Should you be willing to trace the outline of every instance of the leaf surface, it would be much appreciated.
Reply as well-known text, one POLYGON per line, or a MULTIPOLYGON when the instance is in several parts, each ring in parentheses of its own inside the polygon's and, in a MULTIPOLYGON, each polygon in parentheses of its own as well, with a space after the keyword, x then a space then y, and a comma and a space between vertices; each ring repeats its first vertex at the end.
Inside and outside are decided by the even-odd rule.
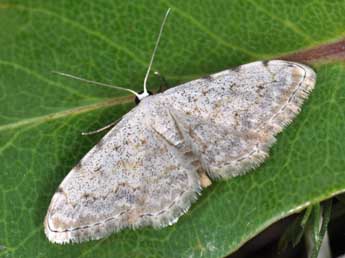
MULTIPOLYGON (((259 168, 247 175, 224 182, 215 182, 174 226, 159 230, 147 228, 134 231, 126 230, 103 240, 76 245, 52 245, 45 237, 42 223, 53 193, 68 172, 103 135, 81 137, 80 132, 97 129, 117 119, 133 107, 133 97, 119 91, 94 87, 53 75, 52 70, 71 73, 86 78, 140 90, 163 15, 168 7, 172 8, 153 67, 166 76, 172 86, 198 77, 252 61, 275 58, 311 48, 319 48, 342 38, 345 30, 345 3, 341 1, 261 1, 257 0, 239 1, 127 1, 114 0, 86 1, 0 0, 0 24, 4 25, 0 31, 0 230, 0 257, 223 257, 237 249, 244 243, 275 221, 345 190, 345 67, 340 54, 331 55, 326 64, 320 62, 322 55, 310 63, 317 72, 317 85, 295 121, 280 134, 268 160, 259 168)), ((149 88, 157 89, 160 81, 152 77, 149 81, 149 88)))

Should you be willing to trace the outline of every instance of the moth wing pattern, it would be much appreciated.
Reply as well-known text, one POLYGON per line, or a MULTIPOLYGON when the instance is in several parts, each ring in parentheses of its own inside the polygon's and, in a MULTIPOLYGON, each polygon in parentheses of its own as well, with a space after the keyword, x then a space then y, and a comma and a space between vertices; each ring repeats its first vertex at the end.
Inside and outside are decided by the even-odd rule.
POLYGON ((212 179, 227 178, 237 176, 259 165, 268 155, 269 147, 274 143, 276 134, 289 124, 299 111, 303 101, 314 87, 316 75, 308 66, 286 61, 273 60, 268 62, 255 62, 183 84, 159 94, 142 99, 139 105, 127 114, 122 119, 81 161, 65 178, 52 198, 45 220, 45 232, 49 240, 56 243, 81 242, 86 240, 102 238, 124 228, 135 228, 143 226, 163 227, 175 223, 182 214, 186 212, 201 191, 202 177, 205 173, 212 179))
POLYGON ((300 111, 302 104, 314 87, 316 80, 316 74, 312 69, 299 63, 277 60, 262 62, 255 62, 243 65, 233 69, 223 71, 182 85, 169 90, 164 94, 165 102, 169 102, 174 109, 182 128, 186 128, 185 135, 204 168, 211 178, 228 178, 242 174, 262 163, 268 155, 269 148, 275 141, 275 135, 282 131, 300 111))
POLYGON ((154 104, 144 104, 130 111, 80 162, 66 177, 60 185, 53 197, 45 219, 45 232, 49 240, 56 243, 77 243, 94 239, 100 239, 124 228, 136 228, 144 226, 162 227, 174 223, 183 213, 187 211, 201 190, 199 176, 193 164, 194 158, 187 149, 181 147, 182 139, 174 127, 174 121, 167 119, 158 122, 165 126, 163 131, 155 121, 157 112, 168 114, 167 110, 154 104), (170 131, 165 130, 170 123, 170 131))

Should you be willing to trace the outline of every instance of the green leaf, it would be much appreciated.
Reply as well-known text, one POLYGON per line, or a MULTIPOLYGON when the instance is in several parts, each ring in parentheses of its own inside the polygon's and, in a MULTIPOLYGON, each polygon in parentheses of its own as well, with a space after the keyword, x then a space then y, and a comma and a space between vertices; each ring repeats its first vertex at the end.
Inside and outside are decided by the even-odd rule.
MULTIPOLYGON (((311 63, 318 74, 317 85, 296 120, 278 136, 278 140, 270 152, 270 157, 261 167, 246 175, 224 182, 217 182, 204 192, 199 201, 173 226, 159 230, 147 228, 135 231, 126 230, 103 240, 76 245, 54 246, 45 238, 42 223, 51 198, 56 188, 67 173, 99 139, 101 135, 82 137, 79 132, 94 130, 119 118, 133 107, 132 96, 128 97, 124 92, 94 87, 53 75, 52 70, 71 73, 86 78, 140 90, 163 15, 168 7, 172 7, 154 65, 174 86, 193 78, 259 59, 269 59, 312 48, 317 48, 343 37, 345 29, 345 5, 343 1, 258 1, 210 1, 143 1, 100 0, 96 1, 0 0, 0 11, 0 86, 0 257, 223 257, 237 249, 245 242, 277 220, 345 190, 345 133, 345 68, 340 53, 330 55, 326 65, 321 63, 323 52, 311 63)), ((151 78, 148 85, 152 90, 159 87, 158 79, 151 78)))
POLYGON ((317 258, 318 256, 321 245, 327 231, 327 228, 330 220, 332 207, 332 199, 326 201, 325 202, 320 208, 320 204, 315 204, 312 208, 309 224, 310 230, 309 230, 311 237, 311 246, 310 248, 311 252, 310 257, 313 258, 317 258))

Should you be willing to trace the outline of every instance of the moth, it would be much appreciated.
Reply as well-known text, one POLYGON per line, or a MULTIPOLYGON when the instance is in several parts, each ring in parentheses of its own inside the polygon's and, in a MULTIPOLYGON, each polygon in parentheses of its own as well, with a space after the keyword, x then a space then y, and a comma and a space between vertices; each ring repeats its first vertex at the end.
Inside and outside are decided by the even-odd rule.
MULTIPOLYGON (((123 117, 82 159, 68 174, 58 188, 52 199, 44 222, 45 234, 52 243, 77 243, 94 239, 99 239, 126 228, 137 228, 145 226, 160 228, 176 223, 179 217, 186 212, 201 193, 202 189, 215 180, 224 180, 241 175, 258 166, 268 157, 269 148, 275 141, 275 137, 299 112, 302 104, 315 85, 316 75, 312 69, 302 64, 278 60, 253 62, 180 85, 155 95, 149 95, 146 87, 146 83, 153 59, 168 12, 162 25, 144 82, 144 93, 135 93, 140 103, 123 117)), ((74 76, 63 74, 70 77, 80 79, 74 76)))

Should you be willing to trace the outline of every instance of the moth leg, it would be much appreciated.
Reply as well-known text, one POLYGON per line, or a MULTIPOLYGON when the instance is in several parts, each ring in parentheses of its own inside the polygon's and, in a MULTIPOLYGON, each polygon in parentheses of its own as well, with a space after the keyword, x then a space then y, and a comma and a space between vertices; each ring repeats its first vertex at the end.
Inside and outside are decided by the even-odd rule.
POLYGON ((83 132, 80 134, 84 136, 96 134, 108 129, 114 126, 118 123, 121 118, 119 119, 118 119, 111 123, 103 127, 93 131, 87 132, 83 132))
POLYGON ((206 188, 212 184, 212 181, 211 180, 207 174, 205 170, 201 169, 199 169, 198 172, 200 179, 200 184, 202 188, 206 188))
POLYGON ((161 82, 158 92, 159 93, 160 93, 170 88, 170 86, 166 79, 165 78, 165 77, 160 74, 159 71, 155 71, 154 73, 158 78, 161 82))

